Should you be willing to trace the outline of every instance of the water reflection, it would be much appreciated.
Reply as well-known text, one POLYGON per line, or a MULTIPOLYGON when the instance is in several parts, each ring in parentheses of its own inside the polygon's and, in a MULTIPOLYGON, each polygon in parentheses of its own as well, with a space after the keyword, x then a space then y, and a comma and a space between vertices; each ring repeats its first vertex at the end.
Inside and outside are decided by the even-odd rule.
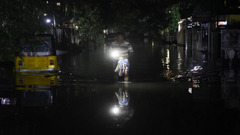
POLYGON ((129 105, 130 101, 130 96, 128 91, 128 87, 129 87, 127 83, 121 85, 114 93, 115 97, 115 101, 114 104, 110 110, 110 112, 111 116, 115 123, 115 126, 119 127, 123 127, 133 116, 134 115, 134 111, 132 107, 129 105))
POLYGON ((240 110, 240 82, 240 78, 239 74, 240 70, 238 69, 232 70, 234 69, 228 69, 230 70, 225 70, 223 71, 223 75, 221 80, 222 92, 222 96, 225 101, 225 104, 227 108, 236 109, 240 110))
POLYGON ((57 79, 57 75, 55 74, 42 74, 32 73, 32 74, 30 73, 26 74, 28 73, 23 73, 21 74, 17 74, 16 77, 16 85, 18 86, 17 88, 19 89, 24 88, 22 89, 27 89, 27 87, 35 87, 40 88, 45 87, 56 86, 58 82, 57 79))
MULTIPOLYGON (((190 77, 190 81, 178 83, 170 81, 148 82, 134 82, 130 84, 111 82, 92 81, 87 77, 79 75, 83 73, 88 74, 94 74, 91 70, 84 72, 92 64, 82 61, 90 56, 84 55, 71 59, 69 53, 69 57, 64 57, 61 64, 66 67, 60 75, 60 80, 57 75, 43 74, 18 74, 16 77, 16 87, 9 88, 5 90, 0 90, 0 102, 1 100, 0 112, 6 112, 10 110, 7 107, 17 107, 11 110, 12 112, 22 112, 23 115, 1 115, 2 127, 1 133, 6 134, 12 131, 19 134, 57 134, 61 133, 70 134, 77 134, 88 131, 98 133, 105 133, 110 129, 111 135, 123 127, 125 127, 121 133, 125 133, 126 130, 139 133, 146 132, 154 133, 158 132, 171 134, 182 133, 192 134, 198 132, 202 134, 211 132, 214 133, 220 133, 225 130, 229 131, 235 129, 230 126, 224 129, 226 121, 231 125, 229 121, 234 121, 237 117, 233 116, 231 110, 222 107, 222 103, 229 108, 239 108, 239 79, 239 74, 235 71, 226 71, 225 78, 219 78, 219 74, 211 74, 205 75, 197 70, 205 67, 194 67, 190 68, 195 75, 190 77), (42 108, 44 115, 35 115, 23 108, 34 108, 36 107, 42 108), (50 113, 45 114, 46 110, 50 113), (156 129, 151 131, 147 129, 156 129)), ((185 63, 186 57, 182 46, 163 46, 159 48, 162 52, 158 54, 158 62, 164 65, 165 76, 177 80, 173 77, 180 77, 182 72, 186 69, 185 63)), ((136 59, 139 65, 135 69, 141 69, 141 77, 149 66, 139 61, 143 59, 136 59)), ((108 62, 102 65, 95 61, 94 62, 88 61, 97 65, 91 69, 101 66, 104 67, 108 62)), ((99 75, 111 71, 102 69, 98 71, 99 75)), ((149 57, 138 55, 138 58, 145 58, 147 63, 149 57)), ((101 59, 95 53, 91 58, 101 59)), ((111 63, 108 69, 112 69, 111 63)), ((139 51, 145 54, 145 51, 139 51)))
POLYGON ((161 62, 163 66, 163 76, 166 77, 166 78, 174 81, 179 78, 183 77, 183 75, 185 71, 187 66, 186 65, 184 59, 185 61, 184 55, 185 57, 184 46, 168 45, 163 45, 165 46, 161 48, 162 56, 161 62))
POLYGON ((5 96, 1 97, 0 96, 1 104, 2 105, 16 105, 16 98, 8 97, 3 97, 5 96))
POLYGON ((129 102, 129 95, 127 90, 124 90, 123 92, 122 87, 121 89, 120 87, 118 92, 115 92, 115 94, 118 100, 118 102, 120 106, 121 107, 128 106, 129 102))
MULTIPOLYGON (((21 74, 16 74, 14 87, 5 89, 0 88, 0 97, 1 103, 0 107, 1 121, 1 127, 0 125, 1 134, 45 134, 50 131, 48 127, 45 131, 45 129, 50 121, 50 117, 47 117, 52 110, 53 106, 55 102, 57 87, 57 75, 53 74, 27 73, 21 74), (44 124, 44 129, 43 127, 44 124)), ((55 125, 51 123, 50 126, 55 125)))
POLYGON ((17 74, 16 77, 16 87, 11 89, 5 90, 6 91, 1 90, 0 96, 1 102, 2 105, 17 106, 21 108, 26 106, 31 107, 41 107, 45 108, 53 104, 53 97, 54 93, 57 83, 57 75, 31 74, 17 74))
POLYGON ((45 108, 53 104, 53 98, 55 86, 57 85, 57 75, 45 74, 17 74, 16 79, 16 92, 18 93, 19 99, 18 101, 20 105, 21 104, 22 108, 24 106, 41 107, 41 106, 45 108))

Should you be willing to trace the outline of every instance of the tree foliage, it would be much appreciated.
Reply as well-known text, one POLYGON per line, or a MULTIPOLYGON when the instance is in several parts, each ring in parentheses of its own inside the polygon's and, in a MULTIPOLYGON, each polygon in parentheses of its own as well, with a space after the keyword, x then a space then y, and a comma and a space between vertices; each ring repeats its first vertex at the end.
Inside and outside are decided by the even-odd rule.
POLYGON ((45 23, 44 25, 43 15, 45 12, 49 12, 56 17, 57 26, 63 27, 64 23, 69 23, 69 20, 73 20, 73 26, 78 26, 77 33, 81 36, 93 37, 105 28, 113 28, 117 31, 125 31, 132 32, 130 31, 157 33, 167 28, 170 31, 175 32, 177 25, 177 21, 179 21, 179 7, 172 6, 177 2, 185 0, 111 0, 90 0, 86 1, 82 0, 68 0, 70 1, 58 0, 62 3, 60 7, 56 7, 57 0, 51 0, 47 5, 45 0, 36 1, 28 0, 1 0, 0 11, 0 36, 1 34, 0 43, 1 48, 0 51, 0 60, 12 59, 14 51, 18 49, 18 40, 24 37, 29 38, 35 34, 44 32, 48 29, 45 23), (172 14, 165 12, 170 10, 172 14))
POLYGON ((178 22, 179 22, 181 18, 180 11, 179 13, 180 8, 179 5, 175 5, 173 6, 167 10, 168 14, 169 14, 168 16, 168 20, 169 24, 167 28, 168 29, 170 34, 172 34, 176 32, 178 28, 178 22))
MULTIPOLYGON (((142 0, 130 0, 126 1, 114 0, 105 0, 105 3, 108 1, 109 4, 103 4, 105 6, 111 9, 103 9, 103 12, 106 13, 105 16, 111 16, 111 20, 108 19, 108 21, 106 24, 112 23, 109 26, 113 28, 118 31, 132 31, 143 32, 158 33, 163 30, 167 28, 171 28, 168 30, 173 31, 177 27, 180 16, 179 11, 179 7, 173 6, 175 4, 180 0, 148 0, 150 1, 142 0), (171 10, 172 14, 165 12, 169 10, 171 10), (112 11, 108 12, 104 10, 112 11)), ((106 18, 108 17, 103 17, 106 18)))
POLYGON ((79 35, 83 38, 88 37, 94 37, 103 29, 102 24, 102 20, 100 16, 100 11, 98 6, 96 5, 90 4, 92 3, 86 3, 88 4, 80 5, 80 7, 76 8, 75 22, 74 25, 78 26, 78 27, 77 31, 79 35))
POLYGON ((44 8, 42 1, 19 0, 1 0, 0 11, 0 36, 1 34, 0 43, 0 61, 3 60, 9 60, 9 59, 13 60, 14 58, 14 52, 18 49, 19 39, 23 38, 24 37, 30 37, 37 33, 39 33, 43 30, 45 30, 43 23, 40 17, 43 13, 42 9, 44 8))

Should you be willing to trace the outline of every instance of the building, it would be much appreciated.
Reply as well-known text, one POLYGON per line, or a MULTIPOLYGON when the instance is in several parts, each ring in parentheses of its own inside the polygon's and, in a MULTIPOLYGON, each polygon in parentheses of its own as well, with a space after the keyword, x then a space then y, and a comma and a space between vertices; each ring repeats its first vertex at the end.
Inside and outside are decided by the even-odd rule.
POLYGON ((239 53, 238 50, 240 50, 240 40, 239 42, 240 37, 237 35, 240 35, 240 0, 225 0, 217 1, 213 0, 213 1, 202 4, 191 2, 192 10, 188 17, 182 19, 179 23, 179 28, 177 36, 177 40, 178 44, 184 44, 187 49, 187 57, 191 57, 199 64, 207 60, 209 64, 209 69, 213 69, 220 68, 223 66, 229 66, 235 54, 239 53), (203 7, 203 6, 209 5, 209 8, 203 7))

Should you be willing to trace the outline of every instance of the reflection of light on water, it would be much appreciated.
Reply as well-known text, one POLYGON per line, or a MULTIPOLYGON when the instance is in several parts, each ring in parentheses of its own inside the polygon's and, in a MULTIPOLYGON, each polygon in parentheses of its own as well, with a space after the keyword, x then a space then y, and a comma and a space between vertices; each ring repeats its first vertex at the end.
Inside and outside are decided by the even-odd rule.
POLYGON ((177 65, 177 70, 181 72, 182 70, 182 66, 183 52, 183 48, 178 47, 178 49, 177 56, 178 54, 177 58, 178 56, 177 65))
POLYGON ((111 109, 111 113, 115 115, 118 115, 120 111, 120 108, 116 106, 115 106, 111 109))
POLYGON ((165 63, 168 70, 171 68, 169 67, 170 61, 170 53, 168 48, 166 51, 166 55, 167 54, 165 63))
POLYGON ((163 75, 166 77, 170 77, 170 79, 179 78, 179 73, 180 75, 184 73, 183 71, 184 69, 184 48, 181 46, 175 46, 177 45, 171 46, 171 45, 166 48, 164 48, 165 53, 164 51, 163 53, 165 54, 164 59, 162 59, 162 63, 164 68, 165 68, 163 75))
POLYGON ((180 48, 177 53, 178 53, 178 59, 181 59, 182 57, 182 50, 180 48))
POLYGON ((177 64, 177 70, 181 72, 182 70, 182 60, 180 59, 178 59, 177 64))
POLYGON ((15 105, 16 103, 16 99, 14 98, 10 98, 0 97, 1 103, 1 105, 15 105))
POLYGON ((226 70, 222 73, 224 74, 221 78, 221 84, 222 92, 222 96, 225 101, 225 104, 227 108, 236 109, 240 110, 240 99, 239 101, 240 95, 240 78, 239 74, 240 70, 238 68, 237 70, 229 69, 230 70, 226 70))
POLYGON ((170 70, 170 65, 169 67, 170 61, 170 52, 168 48, 166 49, 166 53, 165 62, 163 59, 162 62, 163 66, 167 67, 166 68, 166 70, 164 72, 164 76, 168 78, 169 77, 172 75, 172 70, 170 70))
POLYGON ((187 43, 185 46, 185 56, 183 57, 187 58, 188 54, 187 56, 188 52, 187 54, 188 50, 187 43))
POLYGON ((191 95, 192 93, 192 88, 188 88, 188 91, 191 95))

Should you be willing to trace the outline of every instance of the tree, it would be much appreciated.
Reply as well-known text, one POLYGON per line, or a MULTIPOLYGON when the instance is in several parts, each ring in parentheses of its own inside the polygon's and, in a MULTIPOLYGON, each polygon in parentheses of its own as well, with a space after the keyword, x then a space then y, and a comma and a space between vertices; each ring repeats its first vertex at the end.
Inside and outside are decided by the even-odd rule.
POLYGON ((45 3, 43 1, 17 0, 1 0, 0 11, 0 36, 1 34, 0 43, 0 61, 10 60, 14 60, 14 53, 19 47, 19 40, 22 38, 31 37, 35 34, 43 32, 47 28, 44 26, 44 22, 41 17, 41 15, 42 17, 44 12, 42 7, 45 7, 45 3))
POLYGON ((180 12, 179 14, 179 9, 180 9, 179 5, 175 5, 173 6, 169 9, 166 11, 169 13, 168 20, 169 24, 167 28, 169 30, 170 34, 176 33, 178 28, 178 22, 180 21, 181 17, 180 12))
MULTIPOLYGON (((111 24, 107 26, 109 26, 116 29, 118 31, 136 31, 141 33, 143 32, 158 33, 166 28, 170 28, 171 27, 171 30, 175 29, 175 26, 179 23, 175 21, 179 19, 177 19, 179 14, 177 14, 179 9, 175 8, 176 7, 172 8, 172 6, 177 2, 180 0, 148 0, 150 1, 142 0, 130 0, 126 1, 114 0, 110 0, 109 4, 102 4, 103 5, 109 8, 102 8, 104 13, 107 13, 105 14, 104 14, 103 18, 109 18, 105 16, 109 16, 112 18, 103 21, 109 21, 105 23, 107 24, 111 24), (165 11, 170 9, 173 10, 173 15, 169 14, 169 13, 165 11), (169 26, 170 20, 171 22, 171 26, 169 26), (172 24, 175 23, 175 25, 172 24), (110 8, 111 10, 108 9, 110 8), (112 11, 110 12, 107 11, 112 11)), ((106 2, 103 3, 106 3, 107 0, 104 1, 106 2)))
POLYGON ((95 38, 96 35, 103 29, 102 24, 102 20, 100 16, 100 11, 98 5, 94 5, 90 3, 85 3, 87 4, 81 5, 79 7, 74 10, 76 10, 76 14, 74 18, 75 18, 74 25, 75 25, 79 26, 77 30, 77 31, 80 36, 80 37, 84 38, 88 37, 89 38, 95 38))

